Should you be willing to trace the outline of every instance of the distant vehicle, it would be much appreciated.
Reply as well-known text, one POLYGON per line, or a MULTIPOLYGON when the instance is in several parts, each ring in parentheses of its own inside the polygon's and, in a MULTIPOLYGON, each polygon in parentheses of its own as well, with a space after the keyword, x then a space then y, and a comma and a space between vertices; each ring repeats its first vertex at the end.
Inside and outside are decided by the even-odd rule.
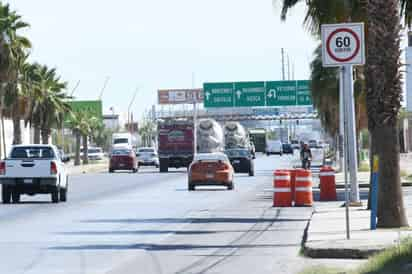
POLYGON ((193 159, 194 149, 194 132, 193 121, 184 119, 174 119, 172 120, 158 121, 158 151, 160 172, 168 172, 168 167, 173 167, 177 168, 184 167, 189 167, 189 166, 193 159))
MULTIPOLYGON (((102 148, 98 147, 89 147, 88 150, 88 159, 91 160, 102 160, 104 158, 104 154, 102 148)), ((84 150, 82 147, 81 149, 81 153, 83 156, 84 152, 84 150)))
POLYGON ((309 148, 317 148, 318 146, 318 144, 316 140, 309 140, 308 142, 309 148))
POLYGON ((133 149, 127 148, 115 148, 117 149, 113 149, 110 155, 109 168, 109 172, 111 173, 117 170, 129 170, 135 173, 138 171, 138 165, 136 155, 133 149))
POLYGON ((300 149, 301 147, 301 145, 298 140, 291 140, 291 145, 293 149, 300 149))
POLYGON ((67 200, 68 183, 68 177, 65 166, 62 160, 67 161, 67 159, 62 159, 57 147, 50 145, 36 145, 19 145, 13 146, 9 155, 4 161, 0 161, 0 183, 2 186, 2 203, 10 203, 11 199, 15 203, 19 203, 21 194, 27 194, 31 196, 37 194, 51 194, 51 199, 53 203, 64 202, 67 200))
POLYGON ((113 133, 112 136, 112 149, 121 148, 136 148, 138 144, 138 136, 135 135, 128 132, 123 132, 125 133, 113 133))
POLYGON ((195 186, 218 185, 226 186, 231 191, 234 187, 233 180, 234 174, 234 170, 228 158, 225 154, 220 152, 214 153, 200 153, 196 155, 194 159, 189 168, 188 181, 188 190, 191 191, 195 190, 195 186))
POLYGON ((235 172, 240 173, 248 173, 249 175, 250 176, 254 176, 255 171, 254 168, 254 163, 252 154, 251 154, 249 149, 241 148, 237 149, 229 149, 225 151, 225 153, 228 157, 233 167, 235 172))
POLYGON ((143 148, 138 148, 136 154, 139 166, 155 166, 157 169, 159 166, 159 158, 155 148, 151 147, 141 147, 143 148))
POLYGON ((265 153, 267 145, 266 146, 267 138, 266 136, 267 134, 265 129, 250 129, 249 131, 249 135, 251 142, 253 142, 255 146, 255 151, 265 153))
POLYGON ((197 124, 197 153, 204 153, 223 152, 224 148, 224 134, 221 125, 212 119, 200 119, 197 124))
POLYGON ((272 154, 278 154, 281 156, 283 153, 283 149, 282 144, 280 140, 268 140, 267 142, 266 153, 268 156, 272 154))
POLYGON ((294 152, 293 153, 293 148, 291 144, 287 143, 283 143, 285 144, 282 144, 282 150, 284 154, 293 154, 294 152))
POLYGON ((69 156, 66 154, 65 154, 63 149, 58 149, 59 155, 60 155, 60 159, 65 163, 70 161, 70 156, 69 156))

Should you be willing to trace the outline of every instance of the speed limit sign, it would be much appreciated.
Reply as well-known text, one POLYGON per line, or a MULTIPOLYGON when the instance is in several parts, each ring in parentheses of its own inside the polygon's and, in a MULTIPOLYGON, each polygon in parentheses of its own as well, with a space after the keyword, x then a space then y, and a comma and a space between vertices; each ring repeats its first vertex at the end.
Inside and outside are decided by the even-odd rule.
POLYGON ((326 24, 322 25, 322 58, 323 66, 328 67, 347 65, 363 65, 365 62, 364 30, 364 23, 350 23, 348 24, 326 24))

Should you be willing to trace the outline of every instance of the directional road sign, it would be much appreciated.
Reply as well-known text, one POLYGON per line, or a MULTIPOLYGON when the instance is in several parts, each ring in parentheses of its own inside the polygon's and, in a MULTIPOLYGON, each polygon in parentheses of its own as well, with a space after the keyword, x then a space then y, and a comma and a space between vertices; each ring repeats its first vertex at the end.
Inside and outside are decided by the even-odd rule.
POLYGON ((204 83, 204 107, 234 107, 234 83, 204 83))
POLYGON ((361 65, 365 64, 364 26, 363 23, 346 23, 344 24, 325 24, 321 26, 322 38, 322 58, 323 66, 327 67, 330 66, 355 65, 361 65))
POLYGON ((266 93, 265 86, 265 82, 239 82, 234 84, 235 101, 235 105, 240 107, 245 106, 265 106, 265 97, 266 93))
POLYGON ((271 106, 312 106, 309 81, 304 80, 302 81, 290 81, 246 82, 224 83, 204 83, 204 107, 248 107, 271 106))

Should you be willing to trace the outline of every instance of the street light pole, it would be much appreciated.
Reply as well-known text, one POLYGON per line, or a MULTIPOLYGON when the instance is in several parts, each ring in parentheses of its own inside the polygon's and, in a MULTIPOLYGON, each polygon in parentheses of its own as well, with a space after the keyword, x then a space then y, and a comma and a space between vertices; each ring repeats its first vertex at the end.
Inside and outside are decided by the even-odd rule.
POLYGON ((127 112, 128 120, 128 131, 131 132, 130 117, 130 109, 136 97, 136 95, 138 91, 139 88, 137 87, 133 95, 132 99, 129 104, 127 112))

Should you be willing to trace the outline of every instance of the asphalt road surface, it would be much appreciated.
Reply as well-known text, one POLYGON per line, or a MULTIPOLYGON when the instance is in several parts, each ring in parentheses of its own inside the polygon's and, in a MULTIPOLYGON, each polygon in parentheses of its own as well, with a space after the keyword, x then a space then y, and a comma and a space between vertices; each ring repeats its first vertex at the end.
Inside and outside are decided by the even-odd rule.
POLYGON ((269 157, 260 155, 255 161, 256 177, 250 177, 245 174, 237 174, 235 180, 235 190, 231 191, 218 187, 197 188, 194 192, 187 192, 187 175, 185 169, 173 170, 166 174, 150 168, 142 168, 137 174, 127 173, 103 173, 71 176, 67 203, 51 204, 49 195, 23 196, 21 204, 0 205, 0 273, 54 274, 61 273, 125 274, 130 273, 158 274, 165 273, 249 273, 295 273, 304 267, 306 260, 299 255, 303 232, 312 212, 312 208, 272 208, 271 189, 273 169, 291 167, 293 156, 286 155, 269 157))

